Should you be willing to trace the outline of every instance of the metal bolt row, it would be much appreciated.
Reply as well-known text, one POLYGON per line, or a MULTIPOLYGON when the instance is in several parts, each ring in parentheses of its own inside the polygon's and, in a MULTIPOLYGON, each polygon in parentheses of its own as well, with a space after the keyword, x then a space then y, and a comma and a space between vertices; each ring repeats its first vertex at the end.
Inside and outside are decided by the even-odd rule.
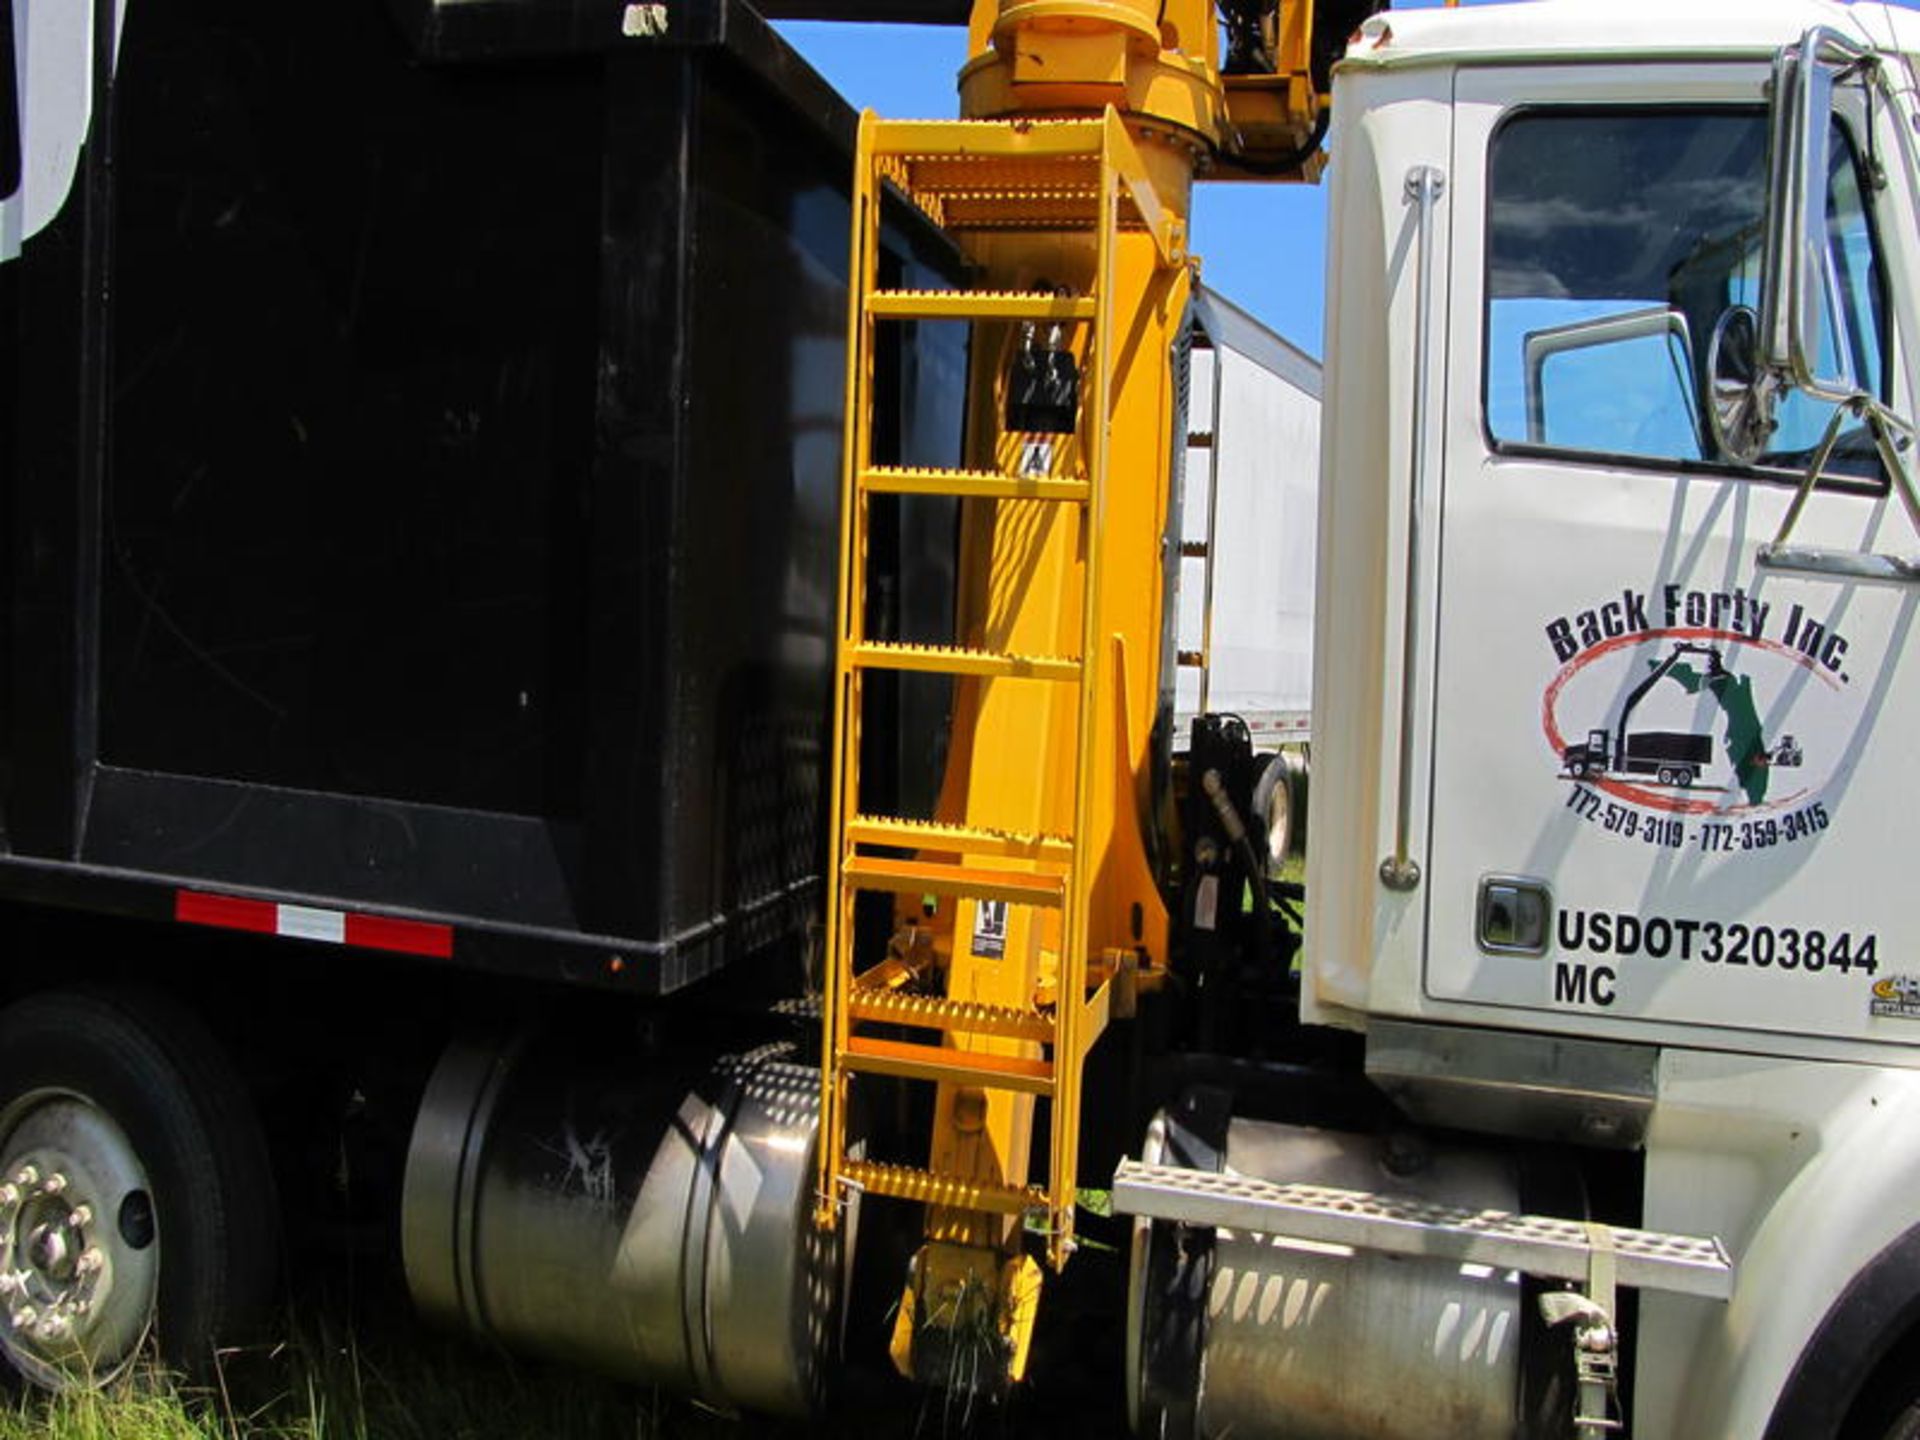
MULTIPOLYGON (((28 1334, 41 1343, 54 1343, 72 1336, 75 1320, 91 1312, 97 1280, 105 1265, 106 1256, 98 1246, 86 1245, 74 1260, 74 1279, 63 1295, 39 1305, 30 1302, 29 1272, 12 1265, 18 1239, 9 1228, 0 1234, 0 1302, 5 1304, 7 1323, 14 1332, 28 1334)), ((57 1169, 43 1176, 36 1164, 23 1164, 6 1183, 0 1184, 0 1221, 11 1222, 21 1207, 36 1198, 58 1198, 69 1189, 69 1178, 57 1169)), ((70 1207, 63 1224, 76 1240, 85 1241, 84 1231, 95 1219, 91 1205, 83 1203, 70 1207)))

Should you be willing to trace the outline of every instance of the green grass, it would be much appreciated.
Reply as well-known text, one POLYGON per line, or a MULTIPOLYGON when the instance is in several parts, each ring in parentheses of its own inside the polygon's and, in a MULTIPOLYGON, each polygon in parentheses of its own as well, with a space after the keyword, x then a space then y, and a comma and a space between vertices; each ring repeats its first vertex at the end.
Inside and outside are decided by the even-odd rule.
POLYGON ((0 1416, 0 1440, 179 1440, 210 1440, 230 1434, 195 1415, 167 1384, 154 1386, 144 1380, 115 1387, 105 1395, 89 1392, 67 1397, 18 1396, 0 1416))
POLYGON ((700 1424, 665 1423, 664 1406, 651 1392, 608 1384, 499 1357, 463 1344, 427 1336, 391 1350, 370 1350, 353 1340, 312 1333, 294 1344, 227 1356, 210 1383, 191 1386, 154 1368, 144 1368, 104 1390, 49 1396, 18 1389, 0 1398, 0 1440, 360 1440, 524 1440, 541 1435, 569 1440, 647 1440, 670 1432, 677 1437, 701 1434, 700 1424))

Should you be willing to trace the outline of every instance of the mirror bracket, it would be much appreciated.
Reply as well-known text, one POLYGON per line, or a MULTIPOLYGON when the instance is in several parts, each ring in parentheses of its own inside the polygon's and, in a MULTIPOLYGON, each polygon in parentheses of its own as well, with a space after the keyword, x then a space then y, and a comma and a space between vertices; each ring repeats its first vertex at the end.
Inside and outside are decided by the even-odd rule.
POLYGON ((1920 535, 1920 493, 1906 459, 1915 438, 1915 428, 1869 395, 1858 393, 1836 409, 1772 541, 1759 547, 1756 559, 1761 568, 1818 576, 1913 584, 1920 583, 1920 556, 1909 557, 1791 545, 1791 535, 1827 463, 1845 421, 1863 418, 1873 438, 1881 463, 1916 535, 1920 535))

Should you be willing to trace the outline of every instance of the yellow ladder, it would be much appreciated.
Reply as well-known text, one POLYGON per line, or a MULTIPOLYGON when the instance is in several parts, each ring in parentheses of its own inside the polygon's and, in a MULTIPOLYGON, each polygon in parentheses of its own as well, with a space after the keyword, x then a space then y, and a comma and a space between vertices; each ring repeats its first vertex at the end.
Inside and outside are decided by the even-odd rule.
MULTIPOLYGON (((1097 531, 1106 505, 1109 406, 1114 369, 1113 292, 1115 233, 1121 226, 1152 231, 1164 264, 1178 255, 1177 225, 1161 209, 1132 138, 1110 108, 1100 120, 889 122, 862 116, 854 194, 828 919, 825 975, 820 1224, 832 1226, 845 1189, 1000 1217, 1043 1212, 1052 1267, 1063 1265, 1073 1246, 1083 1060, 1107 1022, 1111 978, 1088 952, 1093 876, 1087 837, 1101 652, 1097 531), (1071 776, 1073 829, 1069 834, 1032 833, 860 813, 859 753, 863 676, 881 669, 1073 687, 1078 757, 1071 776), (1079 528, 1078 595, 1051 597, 1081 618, 1078 654, 1038 654, 883 642, 865 634, 869 500, 876 495, 948 496, 971 502, 1032 502, 1069 507, 1079 528), (1016 462, 988 469, 914 470, 872 464, 874 334, 882 322, 917 321, 1053 323, 1079 331, 1080 406, 1076 474, 1024 474, 1016 462), (1024 1004, 994 1004, 904 991, 885 962, 862 967, 853 952, 855 896, 863 891, 1059 911, 1056 974, 1024 1004), (845 1105, 850 1078, 863 1073, 1043 1097, 1051 1104, 1051 1151, 1044 1185, 1013 1174, 997 1181, 848 1155, 845 1105), (1043 247, 1049 236, 1074 235, 1093 244, 1092 285, 1073 295, 1007 288, 896 292, 877 288, 883 193, 891 186, 967 246, 975 237, 1024 232, 1043 247)), ((974 247, 990 287, 1003 239, 974 247)))

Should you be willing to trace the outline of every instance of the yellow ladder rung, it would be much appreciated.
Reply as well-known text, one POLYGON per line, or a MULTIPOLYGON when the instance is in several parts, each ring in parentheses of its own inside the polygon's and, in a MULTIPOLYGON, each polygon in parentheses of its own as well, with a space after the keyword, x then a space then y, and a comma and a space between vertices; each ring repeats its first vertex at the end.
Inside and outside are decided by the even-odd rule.
POLYGON ((890 290, 869 293, 866 312, 872 317, 885 319, 1059 321, 1095 319, 1098 305, 1093 297, 1080 295, 1058 296, 1036 291, 890 290))
POLYGON ((904 993, 899 990, 855 985, 848 998, 851 1019, 960 1033, 1051 1043, 1056 1033, 1052 1015, 1000 1006, 904 993))
POLYGON ((1097 168, 1071 161, 1007 162, 985 165, 976 162, 941 158, 915 161, 911 174, 915 194, 938 196, 947 208, 960 201, 972 206, 1003 204, 1016 208, 1040 205, 1075 206, 1097 220, 1097 168))
POLYGON ((860 472, 861 488, 869 493, 944 496, 966 499, 1029 499, 1084 503, 1090 498, 1090 487, 1086 479, 1015 475, 984 471, 889 467, 873 467, 860 472))
POLYGON ((851 646, 850 661, 862 668, 910 671, 961 676, 1028 679, 1062 682, 1078 681, 1083 670, 1078 660, 1064 657, 1026 656, 953 647, 867 642, 851 646))
POLYGON ((1049 1202, 1047 1192, 1038 1186, 1016 1187, 982 1182, 910 1167, 869 1161, 848 1161, 840 1168, 843 1181, 868 1193, 925 1204, 992 1213, 1015 1214, 1046 1209, 1049 1202))
POLYGON ((1044 1060, 967 1051, 946 1047, 853 1036, 839 1052, 840 1063, 849 1070, 930 1082, 940 1082, 1047 1096, 1053 1092, 1054 1066, 1044 1060))
POLYGON ((870 150, 876 155, 951 158, 965 155, 986 160, 1011 157, 1026 158, 1065 156, 1099 157, 1104 130, 1100 120, 1037 121, 1014 126, 998 121, 928 121, 898 120, 876 122, 871 128, 870 150))
POLYGON ((1063 902, 1065 883, 1063 876, 986 869, 914 860, 898 860, 864 856, 850 857, 841 868, 844 881, 855 888, 878 889, 914 895, 934 894, 973 899, 1002 899, 1015 904, 1057 909, 1063 902))
POLYGON ((955 824, 885 816, 857 815, 847 820, 843 828, 848 843, 926 850, 960 851, 975 856, 1001 856, 1065 862, 1071 860, 1074 844, 1065 836, 1021 833, 955 824))

